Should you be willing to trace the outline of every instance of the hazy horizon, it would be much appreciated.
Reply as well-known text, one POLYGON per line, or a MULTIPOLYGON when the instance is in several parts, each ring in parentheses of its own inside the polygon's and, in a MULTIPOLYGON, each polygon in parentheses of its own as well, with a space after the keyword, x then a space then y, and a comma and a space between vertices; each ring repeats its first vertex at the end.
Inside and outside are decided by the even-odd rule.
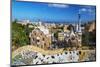
POLYGON ((45 21, 52 22, 50 21, 57 22, 72 22, 70 23, 78 22, 79 18, 78 20, 78 15, 80 12, 81 16, 81 20, 82 22, 86 22, 96 20, 95 17, 96 19, 95 15, 96 17, 95 13, 96 15, 96 9, 95 11, 96 7, 95 6, 85 5, 80 5, 64 4, 59 4, 47 3, 31 2, 23 2, 19 1, 15 2, 15 0, 12 0, 12 20, 16 19, 21 20, 27 19, 31 21, 37 21, 39 19, 43 21, 45 21))

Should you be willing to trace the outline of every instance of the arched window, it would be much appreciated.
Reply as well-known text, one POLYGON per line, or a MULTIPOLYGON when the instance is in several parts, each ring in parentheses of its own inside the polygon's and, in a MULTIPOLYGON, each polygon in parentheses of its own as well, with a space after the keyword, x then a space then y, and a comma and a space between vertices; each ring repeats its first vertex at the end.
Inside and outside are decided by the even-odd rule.
POLYGON ((42 38, 43 42, 45 39, 46 38, 42 38))

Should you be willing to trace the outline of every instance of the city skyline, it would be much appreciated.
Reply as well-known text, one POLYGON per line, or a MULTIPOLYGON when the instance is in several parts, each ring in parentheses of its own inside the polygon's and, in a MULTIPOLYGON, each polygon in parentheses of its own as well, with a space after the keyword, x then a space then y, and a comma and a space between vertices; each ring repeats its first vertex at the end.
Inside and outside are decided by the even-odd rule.
POLYGON ((95 6, 85 5, 78 5, 66 4, 62 4, 46 3, 30 2, 21 2, 19 1, 15 2, 15 0, 13 0, 12 5, 13 5, 12 8, 12 19, 17 19, 19 20, 28 19, 32 21, 35 21, 39 19, 45 21, 49 21, 64 22, 77 22, 78 20, 78 15, 80 12, 81 16, 81 20, 82 22, 86 22, 90 21, 95 20, 96 8, 95 6))

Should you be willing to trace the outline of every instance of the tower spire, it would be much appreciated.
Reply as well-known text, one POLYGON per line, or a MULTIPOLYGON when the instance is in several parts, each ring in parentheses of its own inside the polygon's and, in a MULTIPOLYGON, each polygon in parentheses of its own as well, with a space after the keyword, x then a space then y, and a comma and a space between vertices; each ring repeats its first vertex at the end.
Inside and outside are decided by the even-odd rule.
POLYGON ((79 11, 78 16, 78 32, 81 32, 81 16, 79 11))

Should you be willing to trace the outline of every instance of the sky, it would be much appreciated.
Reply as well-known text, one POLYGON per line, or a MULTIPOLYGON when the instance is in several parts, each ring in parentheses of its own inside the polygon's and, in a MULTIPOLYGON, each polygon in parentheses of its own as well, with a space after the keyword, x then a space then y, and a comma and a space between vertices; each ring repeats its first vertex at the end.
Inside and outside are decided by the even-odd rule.
POLYGON ((95 9, 96 7, 92 5, 93 6, 87 5, 80 5, 68 4, 64 4, 48 3, 32 2, 25 2, 12 0, 12 19, 15 20, 13 19, 21 20, 28 19, 32 21, 40 20, 45 21, 49 21, 64 22, 77 22, 78 20, 78 15, 80 12, 81 20, 82 22, 86 22, 90 21, 95 20, 95 15, 96 11, 95 9))

